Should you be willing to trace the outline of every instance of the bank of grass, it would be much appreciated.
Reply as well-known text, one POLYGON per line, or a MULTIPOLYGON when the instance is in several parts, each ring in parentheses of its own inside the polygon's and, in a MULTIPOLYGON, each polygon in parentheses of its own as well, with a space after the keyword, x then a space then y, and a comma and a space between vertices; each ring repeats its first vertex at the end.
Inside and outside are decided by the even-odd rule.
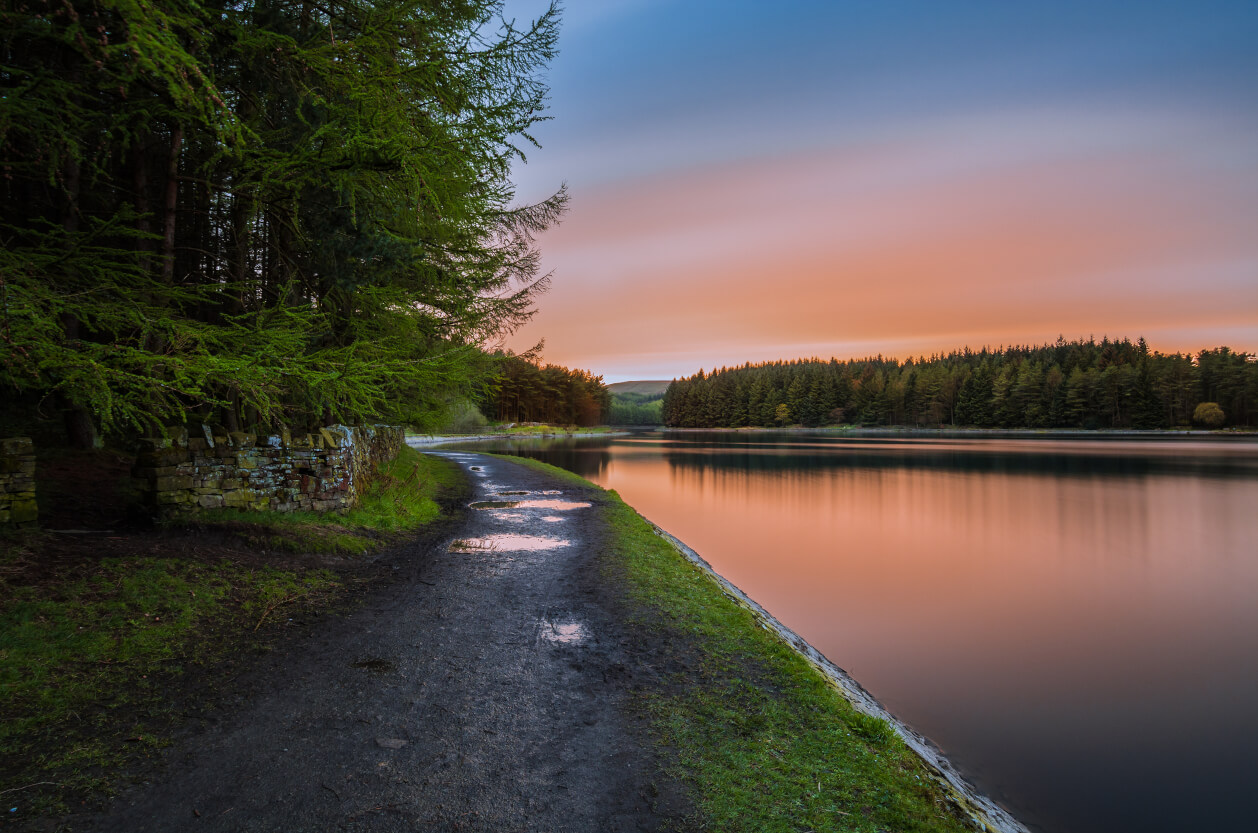
MULTIPOLYGON (((223 558, 152 557, 138 536, 135 553, 67 563, 37 565, 46 536, 32 531, 0 536, 0 790, 4 803, 0 824, 59 814, 118 789, 118 771, 166 745, 169 733, 186 717, 170 694, 180 691, 191 670, 209 695, 225 665, 269 648, 290 618, 315 614, 341 603, 354 576, 314 567, 273 567, 223 558)), ((439 517, 438 492, 464 482, 455 465, 408 449, 383 471, 357 509, 343 516, 309 515, 279 519, 260 513, 221 513, 198 524, 224 527, 230 535, 262 534, 275 550, 324 552, 330 541, 338 552, 360 553, 378 547, 439 517)), ((190 700, 196 709, 202 699, 199 689, 190 700)))
MULTIPOLYGON (((729 599, 708 576, 691 564, 612 491, 602 509, 612 531, 612 578, 623 583, 638 626, 647 638, 664 640, 685 657, 667 677, 663 690, 645 694, 645 704, 657 741, 674 752, 677 774, 692 783, 704 826, 711 830, 742 831, 965 831, 976 828, 933 781, 924 765, 885 722, 857 711, 805 660, 756 623, 749 612, 729 599)), ((589 488, 592 484, 577 476, 533 460, 509 458, 589 488)))
POLYGON ((403 533, 414 530, 436 519, 441 512, 435 498, 443 490, 452 488, 463 481, 457 467, 440 458, 422 454, 404 445, 395 460, 382 466, 368 492, 355 508, 344 514, 307 512, 275 513, 257 511, 226 509, 203 513, 179 523, 216 526, 242 537, 253 544, 270 550, 337 555, 363 555, 380 549, 403 533))

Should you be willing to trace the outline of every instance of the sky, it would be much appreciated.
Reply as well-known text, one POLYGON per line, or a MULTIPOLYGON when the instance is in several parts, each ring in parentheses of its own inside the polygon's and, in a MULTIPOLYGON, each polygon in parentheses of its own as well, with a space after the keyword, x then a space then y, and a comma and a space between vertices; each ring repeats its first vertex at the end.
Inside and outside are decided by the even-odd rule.
MULTIPOLYGON (((961 348, 1141 336, 1162 353, 1225 346, 1258 353, 1258 4, 1250 0, 1085 0, 919 0, 567 0, 557 56, 548 69, 551 119, 534 132, 542 145, 512 171, 520 201, 536 202, 566 183, 571 199, 564 220, 539 238, 544 268, 554 274, 534 318, 506 343, 519 351, 545 339, 544 360, 601 374, 607 382, 687 376, 701 369, 780 359, 928 355, 961 348)), ((507 14, 524 22, 545 5, 537 0, 507 0, 507 14)))

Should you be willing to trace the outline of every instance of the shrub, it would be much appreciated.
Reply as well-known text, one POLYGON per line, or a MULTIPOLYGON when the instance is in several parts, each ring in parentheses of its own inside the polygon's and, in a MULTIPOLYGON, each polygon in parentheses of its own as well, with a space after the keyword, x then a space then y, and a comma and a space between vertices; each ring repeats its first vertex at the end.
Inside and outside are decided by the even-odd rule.
POLYGON ((1226 419, 1224 412, 1216 402, 1202 402, 1196 406, 1193 415, 1193 422, 1206 428, 1215 429, 1221 427, 1226 419))

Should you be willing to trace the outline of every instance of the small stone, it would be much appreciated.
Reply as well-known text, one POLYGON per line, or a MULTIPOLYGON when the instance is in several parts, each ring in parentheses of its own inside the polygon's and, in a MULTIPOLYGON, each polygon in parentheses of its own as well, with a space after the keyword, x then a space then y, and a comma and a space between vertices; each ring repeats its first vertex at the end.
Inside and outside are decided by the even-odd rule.
POLYGON ((406 740, 395 738, 377 738, 376 742, 379 747, 387 749, 399 749, 408 744, 406 740))

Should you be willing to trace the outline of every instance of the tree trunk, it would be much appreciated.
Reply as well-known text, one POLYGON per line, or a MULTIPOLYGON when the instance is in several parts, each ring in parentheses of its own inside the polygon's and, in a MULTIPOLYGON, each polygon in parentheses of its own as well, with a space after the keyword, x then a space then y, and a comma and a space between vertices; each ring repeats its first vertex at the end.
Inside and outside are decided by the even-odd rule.
POLYGON ((163 281, 167 284, 173 283, 175 261, 174 257, 176 222, 179 186, 178 177, 180 154, 183 136, 183 128, 177 124, 172 130, 171 141, 163 209, 163 226, 162 273, 163 281))

